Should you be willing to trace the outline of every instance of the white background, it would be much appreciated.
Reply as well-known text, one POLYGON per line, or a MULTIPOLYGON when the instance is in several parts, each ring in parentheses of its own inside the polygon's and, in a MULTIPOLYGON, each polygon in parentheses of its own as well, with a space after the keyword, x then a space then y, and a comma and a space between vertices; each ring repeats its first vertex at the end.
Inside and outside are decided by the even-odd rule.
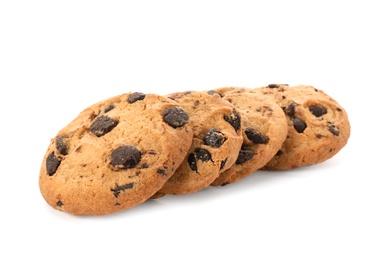
POLYGON ((387 64, 386 11, 382 1, 180 1, 6 1, 0 1, 0 176, 1 241, 0 259, 19 259, 23 256, 35 259, 326 259, 387 259, 387 205, 386 136, 385 125, 386 113, 385 96, 387 64), (51 209, 40 195, 38 184, 40 165, 51 138, 84 108, 99 100, 131 91, 165 94, 182 90, 204 90, 225 86, 259 87, 270 83, 310 84, 332 96, 348 111, 352 129, 348 144, 333 158, 321 164, 284 172, 258 172, 236 183, 223 187, 213 187, 187 196, 170 196, 147 202, 127 211, 103 217, 77 217, 51 209))

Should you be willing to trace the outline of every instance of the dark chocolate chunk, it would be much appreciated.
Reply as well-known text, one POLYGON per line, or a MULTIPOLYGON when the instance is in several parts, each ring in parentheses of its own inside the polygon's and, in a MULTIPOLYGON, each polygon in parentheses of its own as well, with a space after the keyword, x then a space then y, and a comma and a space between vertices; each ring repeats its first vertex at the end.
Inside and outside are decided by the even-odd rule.
POLYGON ((248 139, 254 143, 255 144, 264 144, 268 143, 269 139, 269 138, 265 136, 261 133, 256 131, 255 129, 251 128, 246 128, 245 133, 248 139))
POLYGON ((189 115, 181 108, 176 106, 174 106, 165 110, 163 117, 165 122, 172 127, 175 128, 183 126, 188 123, 189 119, 189 115))
POLYGON ((197 161, 200 160, 204 162, 205 161, 212 160, 212 157, 210 152, 205 149, 201 148, 197 148, 193 153, 189 154, 188 158, 188 162, 191 169, 191 170, 196 171, 197 171, 197 161))
POLYGON ((90 131, 94 133, 97 137, 100 137, 111 131, 116 125, 117 127, 118 122, 112 118, 111 118, 107 116, 98 116, 91 125, 90 127, 90 131))
POLYGON ((116 107, 114 106, 116 105, 112 104, 111 105, 105 108, 104 113, 106 113, 110 111, 116 107))
POLYGON ((49 154, 46 159, 46 169, 47 173, 49 176, 53 176, 55 173, 61 162, 61 159, 55 156, 54 153, 55 152, 53 152, 49 154))
POLYGON ((131 94, 130 94, 128 98, 128 102, 131 103, 131 104, 136 102, 137 101, 142 100, 147 96, 143 93, 139 92, 135 92, 131 94))
POLYGON ((293 102, 291 102, 288 106, 284 108, 284 110, 285 114, 289 116, 289 117, 293 117, 295 113, 295 109, 297 105, 297 103, 293 102))
POLYGON ((219 148, 227 139, 223 134, 223 133, 218 130, 214 128, 211 128, 207 133, 205 136, 204 141, 205 144, 215 148, 219 148))
POLYGON ((329 125, 329 130, 333 135, 338 136, 339 136, 340 131, 339 130, 337 126, 333 125, 329 125))
POLYGON ((136 147, 129 145, 125 145, 117 148, 111 153, 111 160, 110 164, 119 169, 126 169, 133 168, 140 162, 141 158, 141 154, 136 147))
POLYGON ((68 146, 66 141, 67 137, 65 136, 60 136, 56 138, 55 142, 55 146, 59 153, 63 155, 67 155, 68 153, 68 146))
POLYGON ((238 159, 237 157, 236 164, 241 164, 253 158, 254 154, 254 152, 250 150, 245 149, 241 149, 239 152, 238 159))
POLYGON ((207 93, 210 95, 218 94, 220 97, 224 97, 223 96, 219 91, 213 90, 209 90, 207 93))
POLYGON ((134 184, 134 182, 130 182, 132 183, 128 183, 123 185, 117 186, 113 189, 110 190, 113 192, 113 193, 115 197, 118 197, 122 191, 126 191, 125 190, 133 188, 134 184))
POLYGON ((225 120, 232 125, 235 130, 238 131, 240 130, 241 122, 241 118, 237 111, 234 108, 232 112, 230 115, 228 115, 224 116, 224 120, 225 120))
POLYGON ((58 207, 62 207, 63 206, 63 202, 59 200, 56 204, 58 207))
POLYGON ((313 105, 309 107, 310 112, 315 116, 317 117, 321 117, 323 115, 327 113, 326 107, 325 109, 323 106, 313 105))
POLYGON ((306 128, 307 128, 307 124, 301 119, 296 117, 296 118, 293 119, 293 125, 295 129, 298 133, 303 133, 306 128))

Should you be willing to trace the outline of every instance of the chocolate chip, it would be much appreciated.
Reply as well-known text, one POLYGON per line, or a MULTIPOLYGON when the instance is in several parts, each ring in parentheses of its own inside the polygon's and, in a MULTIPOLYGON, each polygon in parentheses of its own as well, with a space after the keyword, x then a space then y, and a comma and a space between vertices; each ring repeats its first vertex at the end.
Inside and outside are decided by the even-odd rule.
POLYGON ((196 158, 195 153, 190 153, 187 160, 188 160, 188 163, 191 169, 192 170, 196 172, 197 172, 198 168, 197 167, 197 162, 196 158))
POLYGON ((204 141, 205 144, 215 148, 219 148, 227 139, 223 134, 223 133, 218 130, 214 128, 211 128, 207 133, 205 136, 204 141))
POLYGON ((293 125, 295 129, 298 133, 303 133, 304 131, 307 127, 307 125, 302 119, 298 118, 294 118, 293 121, 293 125))
POLYGON ((297 103, 293 102, 291 102, 288 106, 283 109, 286 115, 290 116, 288 117, 293 117, 295 113, 295 109, 297 105, 297 103))
POLYGON ((218 94, 220 97, 224 97, 223 96, 219 91, 213 90, 209 90, 207 93, 210 95, 218 94))
POLYGON ((274 155, 276 156, 280 156, 284 153, 283 152, 282 150, 278 150, 276 154, 274 155))
POLYGON ((137 101, 142 100, 147 96, 143 93, 139 92, 135 92, 131 94, 130 94, 128 98, 128 102, 131 103, 131 104, 136 102, 137 101))
POLYGON ((82 152, 82 145, 78 146, 75 150, 75 152, 79 153, 82 152))
POLYGON ((98 116, 91 125, 90 127, 90 131, 94 133, 97 137, 100 137, 111 131, 118 123, 117 121, 107 116, 98 116))
POLYGON ((163 117, 165 122, 169 125, 175 128, 183 126, 188 123, 189 119, 189 116, 182 108, 174 106, 165 110, 163 117))
POLYGON ((229 158, 225 158, 225 159, 221 161, 220 169, 221 171, 224 167, 228 159, 229 158))
POLYGON ((239 152, 238 159, 237 157, 236 164, 242 164, 247 161, 253 158, 254 154, 254 152, 250 150, 245 149, 241 149, 239 152))
POLYGON ((168 96, 170 95, 166 96, 168 98, 172 100, 176 101, 177 98, 174 96, 168 96))
POLYGON ((337 127, 334 125, 329 125, 329 130, 333 135, 338 136, 339 136, 340 131, 339 131, 338 127, 337 127))
POLYGON ((269 138, 265 136, 261 133, 256 131, 255 129, 251 128, 246 128, 245 133, 248 139, 254 143, 255 144, 264 144, 268 143, 269 139, 269 138))
POLYGON ((281 86, 281 85, 285 86, 289 86, 289 84, 270 84, 266 87, 271 88, 277 88, 281 86))
POLYGON ((232 112, 230 115, 224 116, 224 120, 225 120, 232 125, 235 130, 238 131, 240 130, 241 123, 241 119, 239 114, 238 113, 234 108, 232 112))
POLYGON ((140 162, 141 158, 141 154, 136 147, 129 145, 125 145, 117 148, 111 153, 111 160, 110 164, 119 169, 126 169, 133 168, 140 162))
POLYGON ((54 152, 53 152, 47 156, 46 161, 46 169, 47 173, 49 176, 53 176, 56 172, 56 171, 59 166, 61 162, 61 159, 56 157, 54 154, 54 152))
POLYGON ((196 171, 198 170, 197 165, 197 161, 200 160, 204 162, 205 161, 212 160, 212 157, 210 152, 205 149, 201 148, 197 148, 193 153, 189 154, 188 158, 188 162, 191 169, 191 170, 196 171))
POLYGON ((63 206, 63 202, 59 200, 56 204, 58 207, 62 207, 63 206))
POLYGON ((211 153, 205 149, 201 148, 197 148, 195 151, 196 158, 199 160, 203 161, 207 161, 212 159, 211 153))
POLYGON ((165 175, 166 171, 166 169, 157 169, 157 173, 161 175, 165 175))
POLYGON ((327 111, 324 107, 316 105, 313 105, 309 107, 310 112, 315 116, 317 117, 321 117, 323 115, 327 113, 327 111))
POLYGON ((67 155, 68 153, 68 146, 66 142, 67 137, 65 136, 60 136, 56 138, 55 143, 56 148, 59 152, 59 153, 63 155, 67 155))
POLYGON ((149 165, 147 163, 143 163, 141 166, 142 170, 143 169, 149 168, 149 165))
POLYGON ((105 107, 104 113, 106 113, 110 111, 115 108, 115 105, 113 104, 111 105, 106 108, 105 107))
POLYGON ((126 191, 125 190, 133 188, 134 184, 134 182, 130 182, 132 183, 128 183, 123 185, 117 186, 113 189, 110 190, 113 192, 113 193, 115 197, 118 197, 122 191, 126 191))

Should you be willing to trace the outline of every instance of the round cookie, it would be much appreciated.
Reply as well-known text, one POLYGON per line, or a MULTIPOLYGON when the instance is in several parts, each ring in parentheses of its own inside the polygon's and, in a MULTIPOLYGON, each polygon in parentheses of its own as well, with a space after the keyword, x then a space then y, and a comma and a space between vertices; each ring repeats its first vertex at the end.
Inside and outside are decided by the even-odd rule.
POLYGON ((277 104, 275 100, 259 92, 252 89, 241 87, 225 87, 214 90, 221 94, 223 98, 231 103, 237 108, 241 115, 241 125, 243 137, 243 143, 237 160, 230 168, 220 174, 220 176, 210 185, 215 186, 230 184, 239 180, 253 173, 258 169, 264 166, 278 151, 281 147, 287 135, 288 130, 286 117, 281 107, 277 104))
POLYGON ((56 209, 75 215, 105 215, 131 208, 146 200, 163 186, 183 160, 191 144, 193 134, 192 129, 188 126, 189 116, 176 102, 163 96, 135 92, 115 96, 94 104, 84 110, 52 139, 46 152, 41 167, 39 179, 40 192, 49 205, 56 209))
POLYGON ((350 125, 347 113, 341 105, 326 93, 311 86, 303 85, 292 86, 275 84, 271 84, 265 87, 260 87, 255 89, 266 95, 273 97, 282 108, 287 116, 288 126, 288 135, 281 148, 278 153, 262 168, 266 170, 284 170, 321 163, 332 157, 340 151, 346 144, 350 136, 350 125))
POLYGON ((243 141, 241 130, 241 119, 239 113, 232 104, 223 99, 218 95, 212 95, 204 91, 190 91, 174 93, 167 96, 178 102, 183 109, 187 111, 191 119, 188 124, 193 130, 193 136, 192 145, 189 150, 187 155, 183 162, 173 175, 152 198, 157 198, 167 194, 186 194, 198 191, 207 187, 218 177, 220 173, 231 167, 236 160, 243 141))

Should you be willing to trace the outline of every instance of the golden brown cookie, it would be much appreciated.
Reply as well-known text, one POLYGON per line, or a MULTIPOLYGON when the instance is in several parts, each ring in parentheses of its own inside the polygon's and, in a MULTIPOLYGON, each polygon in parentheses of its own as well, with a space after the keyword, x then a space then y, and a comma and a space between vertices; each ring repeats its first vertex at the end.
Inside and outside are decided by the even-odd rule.
POLYGON ((263 169, 270 170, 284 170, 321 163, 332 157, 336 154, 346 145, 350 135, 350 123, 346 111, 337 101, 321 90, 319 90, 312 86, 302 85, 293 86, 273 84, 255 89, 268 96, 273 97, 282 108, 287 116, 288 126, 288 135, 281 148, 275 156, 265 165, 263 169))
POLYGON ((193 133, 189 125, 189 116, 176 102, 163 96, 135 92, 116 96, 97 103, 90 106, 80 113, 75 119, 62 129, 58 133, 51 141, 44 157, 40 171, 39 184, 42 195, 49 205, 56 209, 76 215, 106 215, 133 207, 146 200, 162 187, 180 165, 191 145, 193 133))
POLYGON ((230 168, 220 174, 220 175, 212 184, 213 186, 226 185, 237 181, 251 174, 268 163, 271 158, 276 154, 281 147, 287 135, 288 130, 286 117, 284 112, 274 99, 250 88, 240 87, 225 87, 214 90, 222 95, 223 98, 231 103, 237 108, 241 115, 241 125, 243 137, 243 143, 237 160, 230 168))
POLYGON ((231 167, 237 159, 242 144, 241 121, 239 113, 233 105, 219 96, 202 91, 190 91, 186 92, 180 92, 167 95, 170 98, 178 102, 181 107, 189 114, 191 120, 188 124, 193 130, 193 141, 186 157, 183 162, 173 175, 152 198, 157 198, 166 194, 186 194, 198 191, 207 187, 218 177, 221 172, 231 167))

